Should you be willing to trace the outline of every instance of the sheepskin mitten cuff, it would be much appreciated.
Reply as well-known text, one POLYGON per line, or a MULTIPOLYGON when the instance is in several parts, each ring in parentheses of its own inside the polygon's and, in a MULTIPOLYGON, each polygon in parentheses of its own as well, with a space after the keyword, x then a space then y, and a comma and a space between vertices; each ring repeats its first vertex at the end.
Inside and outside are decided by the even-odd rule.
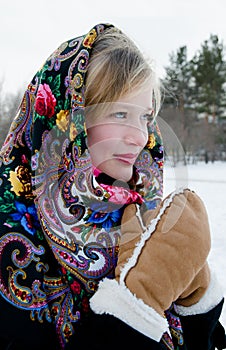
POLYGON ((100 284, 98 290, 91 299, 90 304, 94 312, 112 314, 152 339, 159 341, 162 335, 167 329, 167 324, 164 313, 174 301, 183 300, 182 305, 188 300, 188 305, 198 301, 204 294, 209 285, 210 275, 206 261, 210 248, 210 232, 207 214, 203 203, 196 193, 189 190, 183 190, 179 192, 170 194, 155 211, 147 211, 142 219, 138 206, 132 204, 125 209, 122 222, 122 234, 115 280, 104 279, 100 284))

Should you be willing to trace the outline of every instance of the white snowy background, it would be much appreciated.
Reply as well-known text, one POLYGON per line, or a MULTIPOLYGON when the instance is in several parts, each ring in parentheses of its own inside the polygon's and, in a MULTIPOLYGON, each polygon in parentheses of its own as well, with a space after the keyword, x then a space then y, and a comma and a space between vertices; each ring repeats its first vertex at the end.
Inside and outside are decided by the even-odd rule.
MULTIPOLYGON (((36 72, 40 65, 61 42, 86 32, 96 23, 109 22, 114 24, 123 30, 136 41, 147 54, 156 61, 157 67, 161 71, 169 63, 169 54, 185 44, 188 48, 189 59, 200 46, 203 41, 209 38, 210 33, 219 35, 220 40, 226 41, 226 29, 225 22, 226 4, 225 0, 170 0, 163 0, 155 1, 141 0, 132 4, 129 0, 115 0, 106 4, 106 0, 98 0, 94 2, 90 0, 84 2, 71 0, 41 0, 33 2, 26 0, 18 1, 2 1, 0 13, 0 44, 1 48, 0 65, 0 80, 4 77, 4 90, 16 93, 17 89, 27 86, 31 78, 36 72)), ((183 170, 166 166, 165 176, 166 180, 165 190, 166 194, 180 185, 181 178, 187 179, 187 186, 194 190, 201 196, 207 208, 212 235, 212 248, 209 258, 210 265, 215 269, 226 295, 226 191, 226 163, 219 163, 214 163, 189 165, 183 170)), ((222 315, 222 322, 226 327, 226 301, 222 315)))
MULTIPOLYGON (((181 177, 183 177, 184 183, 191 189, 196 191, 196 192, 202 199, 205 204, 208 214, 212 240, 212 248, 209 257, 209 263, 210 265, 217 275, 224 295, 226 298, 226 162, 210 162, 206 164, 203 162, 199 162, 198 164, 188 165, 182 169, 176 167, 174 168, 170 165, 165 167, 165 195, 166 195, 180 186, 181 177)), ((221 317, 221 321, 226 329, 226 300, 221 317)))

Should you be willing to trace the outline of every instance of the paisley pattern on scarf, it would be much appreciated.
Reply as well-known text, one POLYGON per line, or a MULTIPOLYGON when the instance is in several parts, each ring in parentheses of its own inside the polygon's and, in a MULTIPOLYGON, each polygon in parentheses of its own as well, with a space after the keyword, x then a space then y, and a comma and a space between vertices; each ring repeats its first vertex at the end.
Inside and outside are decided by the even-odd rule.
MULTIPOLYGON (((90 157, 86 144, 86 132, 84 120, 84 82, 91 49, 96 37, 112 25, 98 24, 86 35, 65 42, 50 56, 28 86, 19 109, 0 153, 0 217, 1 227, 0 250, 0 294, 3 300, 24 312, 28 312, 32 321, 54 323, 61 350, 75 332, 77 322, 89 311, 89 299, 96 289, 99 280, 106 276, 113 278, 117 257, 120 235, 120 225, 125 203, 110 200, 116 192, 111 193, 108 187, 99 185, 93 173, 90 157)), ((156 122, 149 128, 149 141, 137 160, 135 165, 143 185, 142 189, 135 198, 141 198, 148 209, 155 207, 162 196, 163 149, 161 135, 156 122)))
POLYGON ((165 315, 167 319, 169 326, 170 333, 171 337, 170 337, 168 333, 164 333, 163 337, 162 338, 162 342, 168 349, 173 350, 186 350, 186 345, 185 347, 183 332, 181 322, 179 316, 176 314, 173 303, 169 309, 165 311, 165 315))

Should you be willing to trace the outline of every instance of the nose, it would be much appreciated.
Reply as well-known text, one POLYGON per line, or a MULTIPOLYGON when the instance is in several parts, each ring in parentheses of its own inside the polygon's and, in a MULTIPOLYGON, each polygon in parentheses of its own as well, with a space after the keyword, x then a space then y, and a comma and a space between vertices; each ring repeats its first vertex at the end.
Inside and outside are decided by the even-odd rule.
POLYGON ((127 125, 126 130, 124 137, 124 140, 126 144, 130 145, 134 145, 144 148, 148 140, 148 132, 142 128, 137 126, 128 126, 127 125))

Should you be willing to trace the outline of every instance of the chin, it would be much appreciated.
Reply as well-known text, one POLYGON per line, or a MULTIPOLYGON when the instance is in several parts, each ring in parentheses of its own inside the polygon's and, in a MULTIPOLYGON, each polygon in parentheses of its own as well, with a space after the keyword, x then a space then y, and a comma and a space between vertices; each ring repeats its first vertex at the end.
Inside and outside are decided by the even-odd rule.
POLYGON ((116 172, 114 171, 110 173, 109 171, 108 175, 109 175, 117 180, 123 181, 124 182, 128 182, 131 178, 133 173, 132 169, 129 171, 116 171, 116 172))
POLYGON ((130 175, 126 176, 120 176, 122 177, 118 176, 119 178, 119 180, 121 180, 125 182, 129 182, 132 176, 132 172, 131 171, 130 175))
POLYGON ((116 163, 115 161, 113 162, 105 162, 100 165, 99 164, 99 169, 106 174, 113 178, 117 180, 120 180, 124 182, 128 182, 131 178, 133 174, 133 165, 129 166, 122 166, 120 163, 120 167, 117 161, 116 163))

